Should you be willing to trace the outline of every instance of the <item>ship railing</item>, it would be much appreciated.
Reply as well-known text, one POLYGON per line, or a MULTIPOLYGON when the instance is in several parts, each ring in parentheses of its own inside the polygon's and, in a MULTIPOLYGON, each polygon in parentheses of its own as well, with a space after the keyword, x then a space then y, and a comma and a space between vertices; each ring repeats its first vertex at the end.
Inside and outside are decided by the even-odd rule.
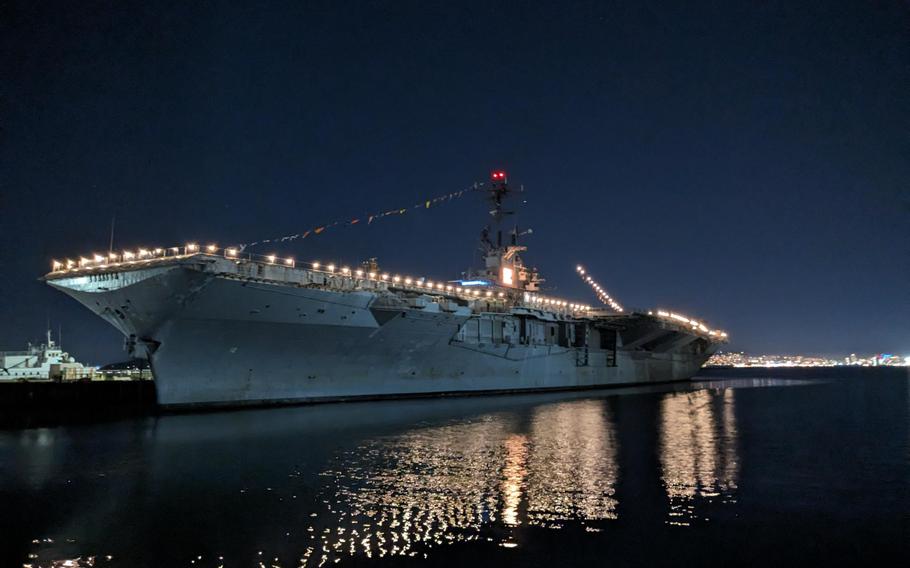
MULTIPOLYGON (((219 247, 216 243, 203 246, 195 243, 188 243, 182 246, 171 247, 141 248, 81 257, 77 260, 53 261, 51 275, 58 275, 66 273, 148 265, 159 262, 185 259, 200 256, 215 258, 222 258, 236 262, 251 262, 288 268, 301 268, 329 275, 370 281, 385 282, 392 287, 420 292, 440 293, 470 300, 490 301, 498 305, 512 300, 517 290, 495 286, 486 287, 483 291, 463 288, 453 281, 437 280, 392 273, 368 267, 352 268, 341 263, 316 261, 302 262, 276 254, 261 254, 249 252, 238 246, 219 247)), ((522 292, 525 307, 557 313, 580 315, 591 310, 590 306, 536 293, 522 292)))
POLYGON ((171 261, 200 256, 223 258, 234 261, 245 261, 291 268, 303 268, 328 273, 350 274, 375 279, 382 279, 382 275, 376 270, 351 269, 343 266, 341 263, 299 262, 292 257, 275 254, 261 254, 244 251, 241 247, 223 247, 213 244, 202 246, 191 242, 183 246, 163 248, 141 248, 101 254, 96 253, 77 259, 53 260, 51 274, 56 274, 143 265, 164 261, 171 261))
POLYGON ((11 356, 32 356, 36 354, 32 351, 24 350, 20 350, 16 351, 0 351, 0 357, 11 356))

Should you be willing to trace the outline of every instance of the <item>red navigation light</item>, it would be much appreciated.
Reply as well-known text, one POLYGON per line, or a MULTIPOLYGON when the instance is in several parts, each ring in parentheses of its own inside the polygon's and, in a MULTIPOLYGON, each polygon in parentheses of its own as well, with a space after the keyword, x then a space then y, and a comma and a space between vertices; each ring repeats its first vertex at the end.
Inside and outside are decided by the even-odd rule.
POLYGON ((506 178, 506 173, 503 171, 496 171, 492 172, 491 176, 493 180, 504 181, 506 178))

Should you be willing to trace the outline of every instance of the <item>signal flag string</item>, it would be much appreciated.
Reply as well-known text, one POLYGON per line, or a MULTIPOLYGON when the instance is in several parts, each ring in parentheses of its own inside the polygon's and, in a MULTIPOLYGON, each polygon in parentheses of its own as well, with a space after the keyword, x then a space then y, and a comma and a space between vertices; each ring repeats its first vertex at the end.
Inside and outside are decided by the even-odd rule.
POLYGON ((395 215, 404 215, 408 210, 428 209, 436 205, 462 197, 467 192, 479 189, 480 185, 476 183, 466 189, 427 199, 409 207, 391 209, 378 213, 372 213, 351 219, 339 220, 312 228, 302 233, 278 237, 237 245, 240 251, 250 247, 268 243, 275 243, 306 239, 311 236, 318 235, 331 228, 338 226, 351 226, 363 223, 370 224, 385 217, 395 215))
POLYGON ((590 285, 595 292, 599 300, 603 303, 607 305, 616 312, 622 313, 623 309, 621 305, 609 295, 609 293, 604 289, 587 273, 583 266, 578 265, 576 269, 580 278, 590 285))

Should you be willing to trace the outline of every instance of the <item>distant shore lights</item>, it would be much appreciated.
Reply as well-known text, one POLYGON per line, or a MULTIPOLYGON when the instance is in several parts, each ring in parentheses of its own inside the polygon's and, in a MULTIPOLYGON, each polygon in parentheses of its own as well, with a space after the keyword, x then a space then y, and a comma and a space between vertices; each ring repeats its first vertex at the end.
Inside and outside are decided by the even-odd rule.
POLYGON ((624 311, 621 305, 617 302, 588 274, 583 266, 579 265, 576 268, 577 272, 582 279, 591 286, 600 301, 615 311, 621 313, 624 311))

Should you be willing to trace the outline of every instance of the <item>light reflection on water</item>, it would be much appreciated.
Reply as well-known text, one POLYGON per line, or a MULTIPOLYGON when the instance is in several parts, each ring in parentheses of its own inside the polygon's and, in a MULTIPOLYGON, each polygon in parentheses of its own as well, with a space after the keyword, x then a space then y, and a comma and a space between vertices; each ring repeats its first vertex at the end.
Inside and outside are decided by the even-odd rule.
POLYGON ((661 402, 660 447, 660 458, 663 482, 670 502, 669 523, 687 526, 697 516, 696 499, 701 498, 734 504, 739 466, 736 448, 737 436, 735 417, 735 392, 732 388, 719 391, 705 390, 665 395, 661 402))
POLYGON ((607 406, 601 401, 591 400, 560 404, 536 409, 531 428, 531 445, 527 491, 527 519, 529 523, 558 528, 561 521, 580 520, 607 520, 616 518, 615 487, 618 475, 616 430, 607 406))
MULTIPOLYGON (((634 403, 656 409, 656 415, 642 414, 623 397, 562 396, 486 399, 387 405, 345 405, 191 416, 163 416, 136 435, 136 462, 117 474, 125 487, 114 488, 126 501, 101 507, 108 522, 97 530, 122 530, 120 519, 144 515, 164 501, 180 515, 181 506, 169 493, 193 482, 192 491, 224 492, 211 516, 247 515, 240 530, 275 532, 249 536, 250 544, 238 547, 244 554, 222 562, 223 541, 208 547, 207 555, 184 554, 187 566, 251 565, 288 566, 322 566, 346 560, 391 557, 433 557, 435 548, 453 543, 482 540, 508 547, 523 546, 521 527, 552 529, 572 527, 595 532, 623 519, 620 506, 637 507, 634 496, 619 493, 625 471, 623 444, 629 431, 653 431, 656 447, 644 449, 656 458, 664 523, 686 526, 714 514, 702 504, 736 506, 740 469, 735 390, 712 381, 710 388, 672 389, 634 403), (352 411, 360 414, 352 432, 333 440, 328 433, 343 420, 354 422, 352 411), (248 479, 266 470, 282 481, 257 490, 248 479), (260 448, 268 443, 286 446, 285 454, 260 448), (426 414, 404 420, 399 409, 426 414), (280 530, 274 519, 294 514, 280 530), (634 408, 618 421, 618 407, 634 408), (305 440, 308 445, 295 446, 288 440, 305 440), (130 502, 133 492, 147 500, 130 502), (308 441, 323 440, 322 450, 308 441)), ((51 566, 68 551, 82 552, 79 567, 90 557, 76 544, 68 548, 43 543, 32 547, 32 566, 51 566)), ((67 518, 60 531, 99 521, 95 498, 89 510, 67 518)), ((95 565, 118 565, 117 560, 129 561, 129 553, 114 548, 113 564, 98 554, 95 565)), ((42 438, 34 449, 53 447, 55 441, 42 438)), ((199 541, 215 535, 199 527, 199 541)), ((188 502, 194 513, 207 506, 188 502)), ((48 533, 60 542, 69 535, 48 533)), ((51 479, 58 472, 42 472, 51 479)))
POLYGON ((417 430, 398 436, 373 439, 341 455, 325 475, 331 479, 330 511, 337 512, 337 527, 322 529, 320 561, 333 561, 337 555, 362 553, 368 556, 413 555, 428 548, 450 542, 478 539, 484 527, 500 522, 508 528, 526 523, 558 529, 564 521, 600 521, 616 518, 615 484, 618 473, 614 427, 602 400, 582 400, 535 408, 526 434, 520 431, 522 426, 506 415, 489 415, 473 421, 417 430))
MULTIPOLYGON (((342 555, 412 556, 440 544, 480 538, 484 526, 500 522, 508 528, 526 524, 556 529, 571 521, 596 522, 617 519, 616 483, 619 476, 617 429, 603 400, 580 400, 536 407, 525 430, 507 415, 489 415, 473 421, 422 429, 391 437, 375 438, 341 455, 325 474, 333 483, 328 508, 337 514, 336 527, 322 529, 319 562, 332 562, 342 555)), ((668 523, 685 526, 699 516, 696 498, 735 503, 738 468, 736 450, 735 397, 733 389, 667 393, 660 402, 660 445, 658 450, 664 487, 669 502, 668 523)))

